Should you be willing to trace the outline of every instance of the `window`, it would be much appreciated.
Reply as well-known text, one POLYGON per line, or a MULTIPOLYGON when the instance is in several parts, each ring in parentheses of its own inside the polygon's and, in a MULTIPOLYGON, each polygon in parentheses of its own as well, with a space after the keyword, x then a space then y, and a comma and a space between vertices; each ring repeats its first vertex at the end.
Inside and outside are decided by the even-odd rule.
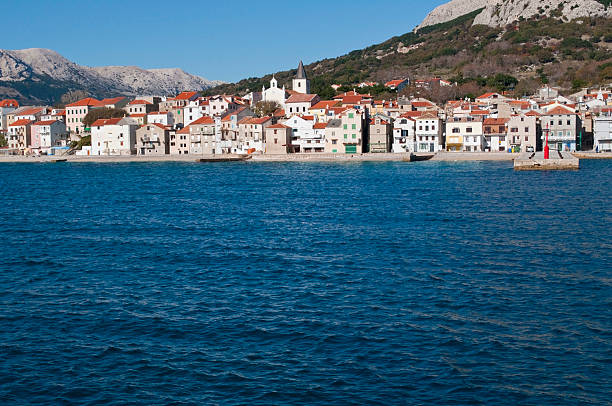
POLYGON ((525 136, 525 142, 527 142, 529 137, 527 136, 525 136))
POLYGON ((348 139, 348 134, 344 134, 344 138, 347 139, 348 139))
POLYGON ((354 117, 354 113, 350 113, 348 114, 349 118, 349 119, 353 119, 354 117))
POLYGON ((332 142, 333 145, 336 145, 337 144, 337 140, 335 139, 333 139, 332 142))
POLYGON ((343 127, 343 129, 346 129, 344 130, 348 129, 348 125, 346 124, 344 124, 343 127))
POLYGON ((567 120, 567 125, 571 125, 571 120, 567 120))
POLYGON ((558 125, 562 125, 562 120, 559 120, 558 123, 558 125))
POLYGON ((352 124, 352 129, 355 130, 356 128, 356 124, 352 124))
POLYGON ((472 133, 473 131, 472 132, 472 127, 467 127, 466 130, 467 133, 472 133))
POLYGON ((518 128, 517 127, 513 127, 512 129, 511 127, 511 133, 515 133, 518 132, 518 128))
POLYGON ((355 139, 356 139, 356 134, 352 134, 352 138, 355 139))
POLYGON ((452 131, 452 133, 460 133, 460 129, 458 128, 453 128, 452 131))
POLYGON ((278 143, 278 139, 276 137, 274 140, 274 144, 277 144, 278 143))

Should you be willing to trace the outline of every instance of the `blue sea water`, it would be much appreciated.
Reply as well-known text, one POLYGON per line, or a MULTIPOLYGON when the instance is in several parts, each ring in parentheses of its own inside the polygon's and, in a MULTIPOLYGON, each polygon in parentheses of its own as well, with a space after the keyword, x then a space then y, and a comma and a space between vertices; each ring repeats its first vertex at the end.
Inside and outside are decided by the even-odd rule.
POLYGON ((591 405, 612 404, 612 162, 583 160, 580 172, 514 172, 509 162, 425 163, 266 163, 0 164, 0 404, 196 404, 352 404, 379 405, 402 404, 591 405))

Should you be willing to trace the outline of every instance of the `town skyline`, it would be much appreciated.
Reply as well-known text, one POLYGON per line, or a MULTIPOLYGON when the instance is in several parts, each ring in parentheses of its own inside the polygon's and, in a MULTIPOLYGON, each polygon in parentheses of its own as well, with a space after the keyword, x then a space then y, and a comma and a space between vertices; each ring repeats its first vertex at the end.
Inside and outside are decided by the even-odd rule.
POLYGON ((25 10, 19 1, 4 2, 6 14, 15 16, 4 24, 9 32, 20 32, 3 42, 2 49, 48 48, 56 51, 78 64, 88 66, 138 66, 146 69, 157 68, 177 68, 208 79, 234 82, 245 78, 293 68, 295 61, 301 59, 308 63, 345 54, 355 49, 360 49, 410 31, 435 7, 446 2, 442 0, 421 2, 411 1, 398 4, 389 0, 377 6, 382 10, 391 10, 406 17, 399 24, 388 24, 388 14, 367 15, 367 25, 364 12, 371 4, 364 1, 324 3, 316 0, 307 8, 289 5, 276 1, 261 7, 242 1, 226 4, 203 4, 196 2, 181 3, 181 7, 169 14, 158 11, 168 5, 158 1, 121 3, 114 0, 102 3, 65 1, 50 4, 40 1, 32 1, 32 7, 25 10), (288 17, 291 24, 260 24, 267 19, 287 21, 288 17), (105 21, 104 25, 92 25, 88 15, 96 15, 97 21, 105 21), (26 17, 30 22, 28 30, 23 30, 22 22, 26 17), (132 40, 141 35, 138 46, 134 48, 132 40), (298 33, 298 39, 288 33, 289 29, 298 33), (127 18, 116 18, 119 11, 127 18), (358 31, 354 29, 356 22, 360 22, 358 31), (326 28, 313 30, 313 25, 326 28), (272 47, 266 39, 273 41, 272 47))

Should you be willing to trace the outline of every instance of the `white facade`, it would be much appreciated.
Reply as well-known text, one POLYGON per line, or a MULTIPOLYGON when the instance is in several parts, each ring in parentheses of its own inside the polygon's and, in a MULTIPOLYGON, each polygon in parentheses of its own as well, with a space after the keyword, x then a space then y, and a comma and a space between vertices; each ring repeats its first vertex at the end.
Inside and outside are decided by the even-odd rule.
POLYGON ((482 152, 486 144, 483 132, 483 122, 478 119, 469 117, 467 118, 458 118, 456 117, 451 120, 446 122, 446 150, 452 151, 482 152))
POLYGON ((270 84, 270 88, 265 90, 265 87, 262 87, 262 101, 270 102, 274 102, 278 103, 281 107, 283 109, 285 109, 286 93, 284 85, 281 90, 278 87, 278 82, 273 75, 270 84))
POLYGON ((152 112, 147 115, 147 124, 160 124, 166 126, 170 126, 170 127, 174 126, 174 118, 172 112, 152 112))
POLYGON ((508 147, 511 149, 518 147, 521 152, 536 152, 537 134, 537 118, 533 116, 517 115, 511 117, 508 123, 508 147))
POLYGON ((413 118, 399 117, 394 122, 392 152, 395 153, 399 153, 414 152, 415 127, 416 123, 413 118))
POLYGON ((131 155, 136 153, 135 147, 136 139, 136 131, 138 127, 136 120, 128 118, 117 119, 99 120, 92 125, 91 132, 92 155, 131 155))
POLYGON ((438 117, 428 116, 424 116, 422 117, 416 118, 415 133, 415 152, 421 152, 436 153, 440 151, 442 146, 441 140, 442 134, 442 122, 438 117))
POLYGON ((61 146, 61 141, 66 137, 66 125, 60 121, 55 121, 50 123, 45 121, 43 125, 33 125, 32 132, 37 132, 40 144, 39 146, 42 152, 46 153, 50 153, 51 148, 61 146), (38 127, 35 130, 34 127, 38 127))
POLYGON ((299 146, 299 152, 306 152, 306 148, 310 152, 314 152, 315 148, 319 152, 324 152, 320 149, 325 149, 325 140, 324 135, 314 130, 315 121, 305 119, 299 116, 293 116, 283 123, 284 124, 292 129, 291 145, 295 146, 299 146))
POLYGON ((603 115, 594 119, 594 150, 598 152, 612 152, 612 114, 608 115, 603 115))

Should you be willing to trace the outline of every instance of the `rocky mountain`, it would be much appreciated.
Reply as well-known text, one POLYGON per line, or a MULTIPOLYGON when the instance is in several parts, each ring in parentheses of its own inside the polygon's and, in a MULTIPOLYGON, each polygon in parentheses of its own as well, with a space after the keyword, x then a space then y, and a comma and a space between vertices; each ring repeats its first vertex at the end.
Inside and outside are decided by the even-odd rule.
POLYGON ((125 95, 130 96, 146 94, 169 95, 185 90, 203 90, 222 83, 218 81, 210 81, 201 77, 187 73, 180 69, 144 69, 133 66, 120 66, 88 67, 79 65, 65 58, 56 52, 48 49, 33 48, 21 50, 0 50, 0 97, 16 98, 23 102, 41 102, 50 103, 59 99, 62 94, 69 90, 83 89, 98 97, 105 97, 115 95, 125 95))
MULTIPOLYGON (((554 16, 536 16, 521 20, 509 27, 474 24, 484 9, 477 9, 449 21, 423 27, 338 57, 320 60, 305 66, 311 82, 311 89, 325 99, 337 94, 330 85, 339 84, 351 89, 361 81, 372 81, 380 83, 399 78, 424 79, 439 77, 458 83, 457 87, 447 87, 437 100, 447 97, 460 98, 491 90, 502 91, 514 89, 517 94, 528 94, 546 82, 573 92, 585 86, 597 86, 612 83, 612 17, 583 17, 569 21, 560 20, 554 16)), ((272 73, 263 77, 245 79, 236 83, 226 84, 206 90, 206 94, 243 94, 261 89, 262 85, 269 86, 272 73)), ((279 84, 290 87, 296 70, 273 73, 279 84)), ((359 89, 381 98, 395 97, 382 86, 359 89)), ((471 8, 463 8, 461 13, 471 8)))
POLYGON ((582 17, 612 17, 612 8, 609 0, 515 0, 511 1, 503 0, 453 0, 434 9, 417 28, 417 30, 424 27, 447 22, 471 12, 482 10, 474 20, 473 25, 487 25, 493 27, 500 27, 524 19, 528 19, 536 16, 543 17, 555 17, 567 21, 582 17))

